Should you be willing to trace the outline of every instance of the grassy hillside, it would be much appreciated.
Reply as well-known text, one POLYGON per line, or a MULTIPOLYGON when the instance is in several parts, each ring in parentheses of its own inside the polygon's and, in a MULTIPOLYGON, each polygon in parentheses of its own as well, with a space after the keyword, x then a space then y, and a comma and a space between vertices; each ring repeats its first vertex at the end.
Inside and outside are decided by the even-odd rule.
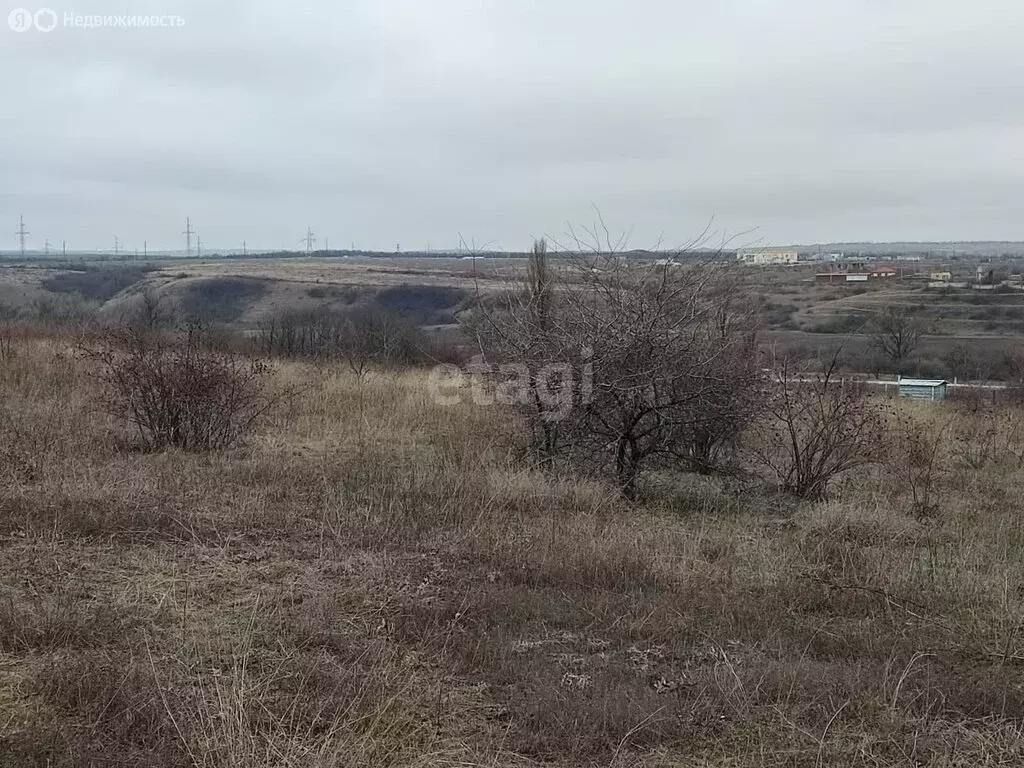
POLYGON ((930 424, 955 419, 939 456, 932 507, 913 506, 906 483, 879 468, 850 476, 831 502, 797 503, 754 481, 649 477, 639 503, 629 505, 604 481, 542 474, 527 460, 515 415, 495 408, 439 405, 430 395, 427 371, 375 372, 362 381, 342 368, 277 363, 271 387, 284 396, 243 446, 215 454, 137 453, 128 428, 107 413, 91 367, 69 336, 16 338, 0 366, 0 766, 628 766, 1009 765, 1024 761, 1024 638, 1020 632, 1024 586, 1024 471, 1011 452, 976 453, 987 419, 943 408, 907 410, 910 417, 930 424))
POLYGON ((292 312, 373 308, 399 313, 411 323, 428 326, 450 325, 471 300, 476 288, 473 282, 449 270, 419 269, 361 263, 301 261, 294 263, 231 261, 138 264, 130 263, 65 263, 15 264, 0 267, 0 319, 10 315, 42 321, 94 318, 116 324, 134 316, 144 292, 159 298, 162 313, 172 324, 192 321, 250 331, 270 317, 292 312))
MULTIPOLYGON (((485 305, 504 293, 522 271, 524 262, 516 259, 488 259, 475 262, 457 259, 373 258, 336 258, 173 260, 142 265, 131 262, 26 262, 0 265, 0 318, 15 313, 24 318, 78 322, 88 318, 117 323, 134 316, 144 292, 159 297, 163 317, 170 325, 193 321, 251 333, 269 319, 293 313, 342 312, 369 308, 398 313, 409 322, 430 328, 456 345, 460 340, 452 329, 461 313, 481 297, 485 305)), ((904 374, 934 377, 1014 381, 1019 378, 1024 314, 1024 297, 1009 289, 987 292, 964 289, 930 289, 910 279, 857 287, 813 282, 816 266, 788 270, 752 269, 742 274, 756 300, 766 343, 783 352, 827 356, 842 346, 847 371, 894 374, 897 369, 871 348, 870 321, 887 308, 904 309, 924 333, 910 358, 901 364, 904 374)))

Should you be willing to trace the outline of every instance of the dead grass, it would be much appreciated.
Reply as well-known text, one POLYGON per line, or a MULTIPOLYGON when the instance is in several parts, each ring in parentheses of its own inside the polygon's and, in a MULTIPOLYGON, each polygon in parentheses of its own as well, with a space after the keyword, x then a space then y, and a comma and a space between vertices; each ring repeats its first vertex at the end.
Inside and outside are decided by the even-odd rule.
MULTIPOLYGON (((652 478, 639 505, 626 505, 607 483, 541 474, 523 462, 515 419, 494 409, 438 407, 428 399, 422 373, 375 373, 362 382, 338 369, 286 363, 275 375, 274 387, 301 391, 270 413, 260 432, 229 452, 191 455, 170 451, 146 456, 123 449, 126 428, 98 409, 95 386, 66 340, 19 338, 13 357, 0 364, 0 585, 0 765, 289 766, 643 766, 1006 765, 1024 761, 1024 621, 1024 522, 1020 464, 1008 450, 995 451, 978 470, 964 465, 953 442, 942 449, 929 515, 917 514, 906 489, 883 470, 864 470, 847 481, 833 501, 807 504, 705 478, 652 478)), ((974 418, 961 412, 911 409, 915 419, 974 418)))

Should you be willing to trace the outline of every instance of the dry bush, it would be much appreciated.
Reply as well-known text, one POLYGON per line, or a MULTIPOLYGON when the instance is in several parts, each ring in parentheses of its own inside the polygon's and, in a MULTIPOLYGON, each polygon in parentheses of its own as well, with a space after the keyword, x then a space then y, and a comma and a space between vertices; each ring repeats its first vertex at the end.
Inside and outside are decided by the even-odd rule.
POLYGON ((888 434, 886 463, 889 475, 894 480, 893 487, 897 492, 910 490, 913 513, 922 516, 933 514, 938 509, 933 495, 936 484, 947 470, 943 464, 951 422, 948 418, 936 419, 921 419, 901 409, 897 411, 888 428, 888 434))
POLYGON ((993 462, 997 455, 997 450, 998 427, 994 420, 986 419, 974 414, 972 417, 959 419, 954 430, 953 452, 956 458, 964 465, 972 469, 978 470, 993 462))
POLYGON ((129 423, 137 432, 141 447, 147 450, 160 450, 171 447, 189 451, 222 449, 237 443, 272 404, 264 388, 269 369, 266 363, 204 348, 196 331, 189 330, 182 339, 129 331, 111 332, 106 344, 86 350, 87 356, 98 365, 108 408, 129 423))
POLYGON ((728 453, 728 448, 757 407, 760 382, 756 341, 756 318, 751 307, 745 306, 730 270, 714 259, 688 265, 629 262, 611 247, 575 251, 563 257, 557 270, 548 263, 546 243, 539 241, 534 246, 523 290, 506 294, 504 306, 494 312, 481 309, 473 329, 490 360, 484 362, 484 372, 504 378, 514 393, 505 399, 527 412, 543 456, 549 460, 561 453, 586 472, 612 471, 625 497, 636 499, 640 474, 653 468, 682 465, 706 471, 714 469, 728 453))
POLYGON ((830 482, 838 476, 858 467, 872 463, 882 456, 885 432, 878 408, 868 400, 866 389, 857 382, 844 382, 837 373, 838 361, 837 355, 821 372, 795 368, 786 360, 776 369, 765 415, 752 429, 750 451, 753 460, 770 471, 775 477, 781 489, 804 498, 821 500, 827 496, 830 482))
POLYGON ((986 395, 960 396, 953 404, 953 414, 951 418, 950 448, 953 458, 963 466, 976 470, 996 464, 1024 467, 1024 406, 1012 399, 996 402, 986 395))

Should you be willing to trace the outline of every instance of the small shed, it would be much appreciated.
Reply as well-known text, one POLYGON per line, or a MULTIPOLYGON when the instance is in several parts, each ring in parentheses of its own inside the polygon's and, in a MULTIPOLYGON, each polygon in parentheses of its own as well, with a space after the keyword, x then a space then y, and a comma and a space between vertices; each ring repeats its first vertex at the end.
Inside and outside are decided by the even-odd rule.
POLYGON ((948 385, 947 380, 906 378, 899 378, 899 396, 903 398, 932 401, 943 400, 947 398, 948 385))

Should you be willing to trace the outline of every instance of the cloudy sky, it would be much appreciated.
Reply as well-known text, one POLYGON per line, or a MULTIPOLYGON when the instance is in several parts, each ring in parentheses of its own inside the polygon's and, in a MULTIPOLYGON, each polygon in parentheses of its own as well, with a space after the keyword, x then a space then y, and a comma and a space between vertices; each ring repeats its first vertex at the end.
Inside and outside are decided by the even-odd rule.
MULTIPOLYGON (((59 22, 53 31, 0 29, 0 226, 11 233, 0 249, 14 248, 18 213, 24 213, 34 247, 67 239, 70 248, 111 248, 115 233, 127 247, 182 248, 185 216, 191 216, 207 248, 297 248, 307 225, 334 247, 405 249, 454 246, 459 236, 505 249, 524 248, 532 235, 564 233, 566 221, 588 223, 596 206, 614 230, 633 230, 631 246, 684 242, 714 219, 715 238, 738 234, 740 244, 893 239, 1024 239, 1024 4, 1017 0, 357 0, 315 2, 178 0, 49 0, 59 22), (183 27, 88 28, 65 25, 65 16, 178 15, 183 27)), ((37 12, 34 0, 6 0, 5 17, 19 6, 37 12)))

